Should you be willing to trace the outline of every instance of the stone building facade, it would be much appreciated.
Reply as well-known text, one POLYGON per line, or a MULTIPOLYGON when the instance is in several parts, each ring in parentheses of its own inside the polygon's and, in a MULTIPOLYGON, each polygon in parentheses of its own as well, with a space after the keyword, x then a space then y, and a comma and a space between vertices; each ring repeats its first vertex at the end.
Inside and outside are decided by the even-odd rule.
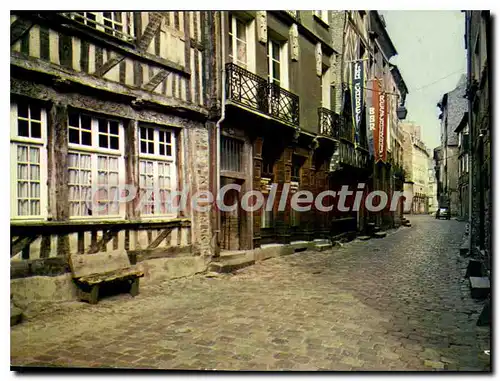
POLYGON ((406 195, 405 212, 415 214, 425 214, 429 213, 429 201, 432 197, 429 187, 429 153, 425 145, 421 139, 421 127, 412 122, 408 122, 401 125, 404 136, 404 153, 405 187, 406 195))
POLYGON ((493 232, 491 228, 492 224, 492 159, 491 154, 492 132, 490 108, 491 108, 489 75, 490 66, 489 57, 492 46, 490 11, 465 11, 465 47, 467 51, 467 87, 469 138, 471 160, 470 171, 472 171, 471 210, 471 253, 475 256, 481 258, 489 269, 491 268, 492 245, 491 238, 493 232))
POLYGON ((438 116, 441 121, 441 144, 443 156, 442 161, 437 165, 440 167, 441 181, 441 185, 439 188, 438 199, 439 205, 448 206, 452 215, 458 215, 460 210, 458 176, 459 160, 458 137, 455 131, 459 125, 467 108, 467 100, 465 99, 466 87, 466 76, 462 75, 455 89, 448 93, 446 93, 438 104, 441 114, 438 116))

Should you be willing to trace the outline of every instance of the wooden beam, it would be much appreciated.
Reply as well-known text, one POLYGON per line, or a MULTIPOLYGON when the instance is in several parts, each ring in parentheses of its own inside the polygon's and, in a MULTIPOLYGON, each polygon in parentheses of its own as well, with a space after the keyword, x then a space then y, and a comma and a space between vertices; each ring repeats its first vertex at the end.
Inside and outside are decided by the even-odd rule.
POLYGON ((96 253, 100 251, 105 251, 105 247, 118 233, 115 229, 110 229, 105 232, 100 240, 97 241, 92 244, 87 252, 88 254, 92 254, 96 253))
MULTIPOLYGON (((125 131, 125 160, 126 182, 129 186, 139 189, 139 173, 138 169, 139 167, 138 148, 138 139, 139 133, 138 128, 138 121, 133 119, 128 121, 125 131)), ((139 194, 137 194, 135 199, 126 203, 126 219, 131 220, 137 218, 139 214, 136 206, 139 201, 139 194)))
POLYGON ((116 55, 98 67, 96 69, 92 74, 98 77, 102 77, 114 67, 124 60, 125 56, 123 55, 116 55))
POLYGON ((142 88, 147 91, 151 92, 155 90, 158 85, 167 78, 170 73, 171 72, 169 72, 165 70, 161 70, 152 78, 151 78, 149 82, 145 84, 142 88))
POLYGON ((28 71, 36 72, 40 75, 44 74, 67 81, 71 83, 78 84, 103 91, 115 93, 133 98, 141 98, 147 101, 151 101, 169 107, 187 107, 193 110, 208 114, 203 107, 197 106, 181 100, 174 100, 170 98, 166 99, 165 97, 158 94, 153 94, 140 89, 134 89, 116 82, 113 82, 81 72, 74 72, 68 73, 68 71, 58 65, 46 62, 33 57, 28 57, 12 50, 10 57, 11 65, 28 71))
POLYGON ((62 104, 53 104, 48 116, 49 141, 51 145, 48 149, 49 153, 49 165, 51 176, 49 179, 49 190, 53 195, 53 202, 56 204, 51 206, 55 214, 55 220, 62 221, 69 219, 69 204, 68 200, 69 196, 68 185, 68 130, 67 126, 68 122, 68 115, 67 106, 62 104))
POLYGON ((137 46, 138 50, 143 51, 147 50, 147 49, 155 35, 158 29, 161 25, 162 18, 164 17, 161 12, 149 12, 149 22, 145 29, 143 34, 137 42, 137 46))
POLYGON ((12 45, 18 41, 21 38, 30 30, 33 25, 32 21, 19 18, 11 24, 10 30, 11 44, 12 45))
POLYGON ((147 248, 147 250, 157 248, 161 242, 167 238, 171 234, 172 230, 172 228, 167 228, 161 232, 153 242, 151 242, 147 248))
POLYGON ((37 239, 37 236, 30 236, 28 237, 24 237, 20 238, 14 242, 11 246, 11 258, 18 254, 19 252, 23 250, 27 247, 33 242, 37 239))

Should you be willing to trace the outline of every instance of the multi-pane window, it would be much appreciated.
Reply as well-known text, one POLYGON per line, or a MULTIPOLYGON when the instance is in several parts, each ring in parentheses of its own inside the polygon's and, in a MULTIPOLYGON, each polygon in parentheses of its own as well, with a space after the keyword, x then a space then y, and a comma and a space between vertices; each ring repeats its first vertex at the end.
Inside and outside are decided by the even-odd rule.
POLYGON ((133 41, 134 39, 133 12, 123 12, 120 11, 116 12, 73 12, 66 15, 80 23, 127 41, 133 41))
POLYGON ((240 172, 243 171, 242 164, 242 160, 243 142, 237 139, 232 138, 224 136, 221 136, 221 169, 224 170, 236 172, 240 172))
POLYGON ((270 83, 274 83, 279 86, 281 78, 281 46, 279 42, 270 39, 268 42, 268 79, 270 83))
POLYGON ((173 213, 173 207, 176 206, 176 200, 171 200, 172 192, 176 190, 175 143, 175 137, 174 132, 160 127, 150 126, 140 126, 139 131, 140 148, 139 171, 139 182, 141 206, 141 215, 168 215, 173 213))
POLYGON ((123 141, 121 141, 123 134, 122 126, 119 121, 70 111, 68 118, 68 131, 69 151, 68 156, 70 217, 97 216, 120 216, 121 212, 118 197, 120 178, 124 177, 123 141))
POLYGON ((230 60, 236 64, 244 68, 247 68, 247 27, 246 23, 235 17, 231 15, 230 20, 229 43, 229 50, 228 48, 229 56, 230 60))
POLYGON ((39 218, 44 216, 46 207, 46 147, 44 142, 46 134, 46 115, 45 110, 35 103, 21 101, 16 104, 11 104, 11 160, 12 164, 11 195, 11 215, 15 218, 39 218))

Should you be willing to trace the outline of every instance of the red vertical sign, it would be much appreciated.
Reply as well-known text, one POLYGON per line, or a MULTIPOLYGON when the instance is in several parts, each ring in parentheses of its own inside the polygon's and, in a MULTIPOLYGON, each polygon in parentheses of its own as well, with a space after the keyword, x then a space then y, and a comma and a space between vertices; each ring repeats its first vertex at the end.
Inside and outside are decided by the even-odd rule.
POLYGON ((373 104, 376 110, 375 115, 374 147, 375 160, 376 162, 380 161, 387 162, 387 109, 388 111, 387 102, 387 94, 384 93, 379 81, 375 80, 373 83, 373 104))

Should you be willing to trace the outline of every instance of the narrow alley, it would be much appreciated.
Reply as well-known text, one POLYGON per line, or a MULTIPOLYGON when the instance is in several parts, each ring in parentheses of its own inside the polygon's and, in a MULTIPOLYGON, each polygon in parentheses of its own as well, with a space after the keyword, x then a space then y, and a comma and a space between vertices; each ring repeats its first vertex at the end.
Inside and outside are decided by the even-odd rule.
POLYGON ((412 227, 390 231, 386 238, 351 242, 324 252, 307 251, 268 260, 230 274, 211 278, 203 274, 142 288, 140 295, 133 299, 127 294, 105 298, 97 305, 75 302, 54 305, 30 320, 11 328, 11 366, 104 367, 171 369, 266 370, 489 370, 489 328, 475 327, 482 305, 472 299, 464 277, 467 261, 458 254, 465 223, 454 220, 438 220, 429 215, 411 216, 412 227))

